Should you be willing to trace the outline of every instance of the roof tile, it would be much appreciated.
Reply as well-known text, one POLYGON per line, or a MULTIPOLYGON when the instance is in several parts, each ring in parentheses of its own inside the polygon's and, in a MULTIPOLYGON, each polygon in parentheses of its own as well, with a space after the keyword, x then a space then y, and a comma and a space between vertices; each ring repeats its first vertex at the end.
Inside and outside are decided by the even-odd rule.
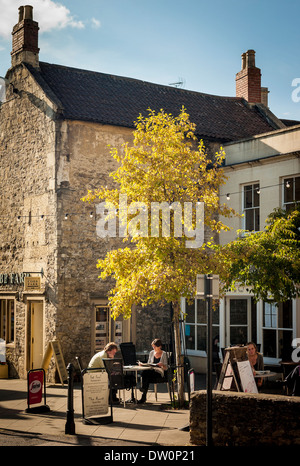
POLYGON ((196 125, 196 131, 199 137, 226 142, 244 138, 274 130, 274 126, 254 107, 250 107, 243 98, 218 96, 161 85, 134 79, 107 74, 40 62, 40 71, 27 64, 31 72, 46 92, 50 89, 60 101, 63 108, 63 117, 67 119, 83 120, 132 128, 139 114, 146 115, 149 108, 156 111, 163 110, 176 116, 184 106, 191 119, 196 125))

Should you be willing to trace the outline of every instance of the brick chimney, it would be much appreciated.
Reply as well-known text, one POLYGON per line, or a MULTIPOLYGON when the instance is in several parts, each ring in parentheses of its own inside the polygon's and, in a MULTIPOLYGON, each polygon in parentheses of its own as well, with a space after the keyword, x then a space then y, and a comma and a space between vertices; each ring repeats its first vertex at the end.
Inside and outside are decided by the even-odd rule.
POLYGON ((236 97, 242 97, 250 103, 262 103, 261 73, 261 70, 255 66, 255 50, 248 50, 247 52, 242 54, 242 67, 241 71, 236 74, 236 97))
POLYGON ((28 5, 19 7, 19 22, 13 27, 12 36, 12 50, 11 55, 12 67, 24 62, 28 63, 35 67, 39 66, 38 32, 39 28, 37 22, 33 21, 33 7, 28 5))

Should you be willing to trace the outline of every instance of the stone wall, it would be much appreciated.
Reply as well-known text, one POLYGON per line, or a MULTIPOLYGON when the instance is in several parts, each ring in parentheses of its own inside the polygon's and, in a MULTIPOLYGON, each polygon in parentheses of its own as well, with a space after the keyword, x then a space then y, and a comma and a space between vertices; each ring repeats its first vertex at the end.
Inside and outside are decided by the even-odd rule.
POLYGON ((166 350, 173 340, 173 331, 172 320, 171 305, 168 303, 153 303, 145 308, 137 307, 136 318, 136 333, 137 337, 136 342, 136 349, 140 352, 151 351, 151 342, 157 338, 161 339, 166 348, 166 350))
POLYGON ((97 222, 99 218, 96 208, 98 200, 90 204, 82 202, 81 198, 91 190, 105 186, 112 187, 113 179, 108 175, 117 168, 116 162, 110 154, 109 144, 121 148, 122 144, 129 140, 132 134, 130 130, 86 122, 72 121, 64 121, 61 125, 59 146, 57 144, 57 205, 58 271, 57 294, 58 298, 57 315, 57 337, 61 342, 66 361, 74 363, 74 355, 80 355, 84 364, 87 364, 94 350, 94 304, 99 300, 106 300, 112 284, 109 280, 105 281, 99 279, 100 271, 97 267, 98 260, 104 258, 109 250, 119 247, 124 247, 123 238, 111 237, 102 238, 97 235, 97 222), (64 220, 67 213, 68 219, 64 220))
MULTIPOLYGON (((20 65, 8 71, 8 76, 14 84, 15 93, 10 85, 7 89, 7 100, 0 107, 0 168, 1 186, 0 209, 0 269, 3 274, 44 271, 45 275, 42 281, 42 287, 46 289, 56 282, 56 230, 55 226, 56 200, 54 187, 55 171, 55 142, 56 138, 55 109, 32 78, 26 67, 20 65), (40 215, 45 215, 42 222, 40 215)), ((28 328, 26 297, 23 293, 25 287, 20 284, 1 284, 0 289, 0 296, 16 297, 15 314, 15 341, 7 345, 7 357, 10 363, 10 376, 25 376, 29 357, 26 346, 26 332, 28 328)), ((45 330, 45 341, 50 339, 55 333, 55 320, 52 316, 55 312, 55 300, 45 304, 45 317, 50 323, 45 330)))
MULTIPOLYGON (((270 446, 300 446, 300 398, 277 395, 257 394, 249 394, 238 392, 227 392, 214 391, 212 401, 212 423, 213 429, 212 434, 214 446, 259 446, 263 445, 270 446)), ((195 445, 205 445, 206 441, 206 391, 199 391, 191 394, 190 415, 190 442, 195 445)))

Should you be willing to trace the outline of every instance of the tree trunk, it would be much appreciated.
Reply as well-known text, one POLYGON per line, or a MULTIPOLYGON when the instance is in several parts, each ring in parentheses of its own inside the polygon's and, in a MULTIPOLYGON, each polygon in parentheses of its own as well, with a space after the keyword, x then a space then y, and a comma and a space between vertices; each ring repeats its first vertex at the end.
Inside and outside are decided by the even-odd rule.
POLYGON ((179 407, 182 408, 184 407, 185 396, 184 393, 184 357, 181 351, 180 324, 179 326, 180 308, 180 304, 177 300, 171 304, 173 304, 173 309, 174 313, 173 317, 174 325, 174 331, 175 353, 175 358, 177 369, 178 393, 178 399, 179 407))

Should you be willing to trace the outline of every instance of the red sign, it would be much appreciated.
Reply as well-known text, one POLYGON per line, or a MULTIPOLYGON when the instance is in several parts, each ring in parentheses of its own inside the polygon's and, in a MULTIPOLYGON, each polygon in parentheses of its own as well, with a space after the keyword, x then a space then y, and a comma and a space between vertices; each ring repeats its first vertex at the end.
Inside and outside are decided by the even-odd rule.
POLYGON ((28 401, 29 405, 34 404, 40 403, 42 400, 43 385, 44 377, 44 372, 42 371, 33 371, 28 374, 29 379, 28 380, 29 391, 28 396, 29 397, 28 401))

